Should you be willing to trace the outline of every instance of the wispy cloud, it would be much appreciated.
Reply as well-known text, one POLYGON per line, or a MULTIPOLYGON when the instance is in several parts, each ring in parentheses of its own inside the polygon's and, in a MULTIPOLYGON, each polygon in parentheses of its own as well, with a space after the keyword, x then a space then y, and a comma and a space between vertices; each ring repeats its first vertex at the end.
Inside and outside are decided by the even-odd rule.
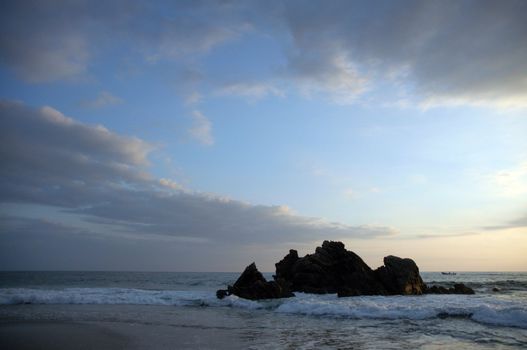
POLYGON ((111 94, 110 92, 106 91, 101 91, 95 99, 91 100, 85 100, 81 102, 81 106, 89 108, 101 108, 114 105, 122 104, 124 101, 120 98, 111 94))
MULTIPOLYGON (((334 102, 338 104, 350 104, 355 102, 359 96, 367 90, 368 86, 368 78, 362 75, 345 53, 338 50, 332 53, 322 49, 319 51, 315 49, 310 52, 312 48, 302 47, 297 54, 290 56, 287 69, 290 76, 298 87, 302 94, 309 97, 315 95, 322 94, 327 96, 334 102)), ((312 43, 305 46, 316 45, 312 43)))
POLYGON ((470 236, 478 235, 481 233, 475 232, 459 232, 461 233, 456 233, 436 234, 424 234, 415 236, 416 238, 421 239, 435 239, 450 238, 454 238, 470 236))
POLYGON ((526 228, 525 233, 527 233, 527 214, 523 216, 513 220, 511 220, 502 224, 500 224, 492 226, 487 226, 483 228, 486 230, 500 230, 507 229, 526 228))
POLYGON ((187 106, 193 106, 199 104, 203 97, 199 92, 195 91, 192 92, 186 95, 184 99, 187 106))
POLYGON ((204 145, 210 146, 214 144, 214 138, 212 134, 212 124, 210 120, 198 110, 192 111, 192 125, 188 132, 191 137, 195 140, 204 145))
POLYGON ((159 184, 167 188, 178 191, 185 190, 185 187, 179 183, 171 179, 164 178, 160 178, 162 179, 159 179, 159 184))
MULTIPOLYGON (((159 16, 161 23, 157 24, 158 37, 146 32, 140 32, 149 40, 142 43, 147 61, 153 63, 163 60, 179 58, 194 54, 205 54, 217 46, 239 37, 252 28, 250 24, 242 19, 227 14, 226 7, 213 3, 207 8, 200 6, 172 6, 181 12, 176 18, 170 19, 159 16)), ((161 14, 153 12, 157 15, 161 14)))
POLYGON ((271 83, 259 82, 239 82, 237 83, 230 83, 225 85, 218 89, 217 94, 222 95, 239 96, 246 97, 252 99, 260 99, 270 95, 279 96, 284 97, 284 91, 278 88, 271 83))

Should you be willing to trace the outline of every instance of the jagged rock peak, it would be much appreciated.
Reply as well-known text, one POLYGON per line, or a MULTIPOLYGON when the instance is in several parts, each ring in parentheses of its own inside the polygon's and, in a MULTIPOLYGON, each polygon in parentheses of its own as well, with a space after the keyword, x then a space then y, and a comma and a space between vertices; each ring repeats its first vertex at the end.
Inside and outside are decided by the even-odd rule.
POLYGON ((229 295, 235 295, 242 298, 253 300, 292 297, 294 295, 289 289, 287 284, 279 281, 267 281, 264 277, 258 270, 254 262, 246 267, 244 271, 236 281, 233 286, 228 286, 227 290, 219 290, 215 293, 220 300, 229 295))
POLYGON ((342 242, 325 240, 322 245, 316 248, 314 253, 299 257, 296 250, 291 249, 287 255, 276 264, 276 272, 274 276, 274 281, 266 281, 262 274, 258 271, 254 262, 247 267, 235 283, 226 290, 218 290, 216 295, 220 298, 233 294, 246 299, 261 299, 278 298, 294 296, 291 292, 299 292, 323 294, 328 293, 337 293, 339 297, 366 295, 418 295, 426 293, 431 294, 473 294, 474 290, 462 284, 457 284, 452 288, 447 289, 443 287, 433 286, 428 288, 421 278, 417 264, 411 259, 398 257, 391 255, 384 258, 384 265, 374 271, 355 253, 346 249, 342 242))

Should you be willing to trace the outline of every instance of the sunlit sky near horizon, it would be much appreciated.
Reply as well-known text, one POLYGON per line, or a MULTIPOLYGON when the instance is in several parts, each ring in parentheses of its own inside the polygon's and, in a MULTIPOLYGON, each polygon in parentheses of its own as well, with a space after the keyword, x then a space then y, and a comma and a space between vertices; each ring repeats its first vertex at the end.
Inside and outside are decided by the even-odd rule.
POLYGON ((0 13, 0 270, 92 270, 239 271, 254 260, 262 271, 274 271, 273 265, 293 247, 307 254, 324 240, 341 240, 375 269, 387 254, 413 258, 422 271, 527 271, 527 1, 137 1, 97 2, 84 1, 1 1, 0 13))

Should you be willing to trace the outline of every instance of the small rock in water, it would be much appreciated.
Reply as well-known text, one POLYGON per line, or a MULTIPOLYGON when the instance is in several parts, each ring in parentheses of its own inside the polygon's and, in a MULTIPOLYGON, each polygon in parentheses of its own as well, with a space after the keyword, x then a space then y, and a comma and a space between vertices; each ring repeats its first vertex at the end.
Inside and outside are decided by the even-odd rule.
POLYGON ((221 290, 217 290, 216 295, 218 299, 222 299, 229 295, 229 294, 228 290, 224 290, 220 289, 221 290))
POLYGON ((442 286, 437 286, 435 285, 427 288, 425 291, 426 294, 475 294, 474 290, 471 288, 461 283, 457 283, 459 284, 454 284, 454 287, 448 288, 448 289, 442 286))
POLYGON ((427 287, 426 293, 429 294, 449 294, 449 290, 446 288, 442 286, 438 286, 434 285, 428 288, 427 287))
POLYGON ((474 290, 472 288, 468 287, 461 283, 457 284, 454 284, 454 292, 451 294, 475 294, 474 290))

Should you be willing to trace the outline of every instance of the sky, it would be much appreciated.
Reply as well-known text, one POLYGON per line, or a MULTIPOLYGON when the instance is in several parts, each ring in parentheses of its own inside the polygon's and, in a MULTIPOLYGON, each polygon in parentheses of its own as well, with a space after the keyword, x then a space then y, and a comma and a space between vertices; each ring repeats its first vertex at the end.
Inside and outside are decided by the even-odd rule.
POLYGON ((373 268, 382 265, 382 258, 390 254, 414 259, 422 271, 527 271, 527 115, 527 1, 288 1, 13 1, 0 2, 0 270, 240 271, 254 260, 261 271, 274 271, 274 265, 293 248, 306 255, 325 240, 341 240, 373 268))

